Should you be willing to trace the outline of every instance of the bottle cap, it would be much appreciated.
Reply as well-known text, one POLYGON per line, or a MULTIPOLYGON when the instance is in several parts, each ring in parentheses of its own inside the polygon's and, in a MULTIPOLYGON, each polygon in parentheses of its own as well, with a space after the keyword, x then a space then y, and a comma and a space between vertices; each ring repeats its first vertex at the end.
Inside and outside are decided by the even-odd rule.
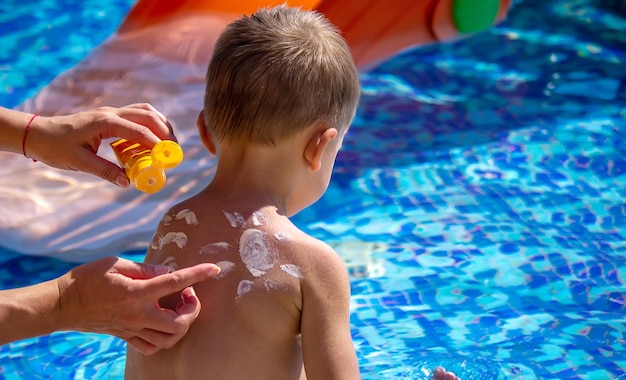
POLYGON ((182 162, 183 156, 183 152, 180 146, 176 142, 169 140, 162 140, 154 145, 151 152, 151 157, 155 164, 163 167, 167 169, 173 168, 177 166, 182 162))
POLYGON ((141 191, 150 194, 155 193, 161 189, 165 183, 166 178, 165 171, 160 167, 152 165, 153 163, 151 157, 143 157, 136 162, 129 174, 129 176, 136 188, 141 191))

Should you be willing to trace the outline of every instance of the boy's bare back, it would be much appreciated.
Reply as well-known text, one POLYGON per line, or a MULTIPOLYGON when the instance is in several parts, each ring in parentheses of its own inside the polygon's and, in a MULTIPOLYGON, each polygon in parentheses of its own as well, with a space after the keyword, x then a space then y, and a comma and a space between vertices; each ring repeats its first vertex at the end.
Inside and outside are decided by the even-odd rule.
MULTIPOLYGON (((342 361, 354 370, 356 363, 346 316, 349 306, 349 287, 347 275, 342 261, 330 247, 298 230, 287 217, 278 213, 275 207, 257 207, 250 201, 217 202, 221 197, 208 190, 174 207, 161 221, 146 260, 151 263, 168 265, 175 269, 203 262, 217 263, 223 269, 217 279, 194 285, 202 304, 202 311, 186 336, 177 345, 175 350, 162 350, 154 356, 146 357, 129 349, 126 377, 133 379, 299 379, 302 370, 301 325, 304 332, 304 347, 336 346, 330 352, 346 353, 334 358, 325 358, 321 352, 309 352, 307 369, 313 379, 315 365, 327 366, 326 360, 342 361), (322 344, 317 339, 331 339, 322 344), (325 329, 333 334, 324 334, 325 329)), ((175 308, 181 296, 175 295, 161 302, 162 307, 175 308)))

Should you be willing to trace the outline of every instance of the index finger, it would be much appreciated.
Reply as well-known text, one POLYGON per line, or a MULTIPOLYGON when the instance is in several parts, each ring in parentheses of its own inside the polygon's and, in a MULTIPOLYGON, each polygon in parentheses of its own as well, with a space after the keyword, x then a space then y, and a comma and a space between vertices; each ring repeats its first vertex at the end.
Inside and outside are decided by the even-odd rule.
POLYGON ((147 293, 154 297, 155 301, 160 298, 180 291, 198 282, 204 281, 214 277, 220 272, 220 267, 214 264, 208 263, 203 263, 190 267, 181 269, 174 272, 157 276, 148 280, 144 280, 143 285, 147 293))

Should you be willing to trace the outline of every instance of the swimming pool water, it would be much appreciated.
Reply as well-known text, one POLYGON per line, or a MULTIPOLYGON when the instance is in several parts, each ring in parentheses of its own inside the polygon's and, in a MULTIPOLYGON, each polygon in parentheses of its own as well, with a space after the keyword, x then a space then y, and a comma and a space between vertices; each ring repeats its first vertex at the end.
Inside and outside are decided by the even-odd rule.
MULTIPOLYGON (((352 288, 352 330, 363 379, 423 379, 439 364, 461 373, 464 379, 613 379, 626 377, 626 232, 626 121, 626 18, 592 0, 543 1, 527 0, 517 3, 506 22, 493 30, 456 43, 427 47, 402 54, 362 77, 363 95, 357 117, 340 153, 328 192, 317 204, 293 218, 304 230, 334 246, 349 266, 352 288)), ((132 2, 105 3, 58 1, 24 1, 0 11, 0 101, 12 107, 75 62, 113 30, 132 2)), ((94 334, 59 333, 0 346, 0 377, 10 379, 122 378, 125 344, 118 339, 94 334)), ((7 251, 0 267, 1 287, 21 286, 54 277, 72 266, 52 259, 15 256, 7 251)), ((140 260, 138 252, 126 254, 140 260)))
POLYGON ((130 0, 109 0, 105 2, 90 0, 79 1, 75 0, 3 0, 0 10, 0 106, 13 107, 27 98, 35 94, 58 74, 74 65, 98 44, 114 31, 134 2, 130 0))

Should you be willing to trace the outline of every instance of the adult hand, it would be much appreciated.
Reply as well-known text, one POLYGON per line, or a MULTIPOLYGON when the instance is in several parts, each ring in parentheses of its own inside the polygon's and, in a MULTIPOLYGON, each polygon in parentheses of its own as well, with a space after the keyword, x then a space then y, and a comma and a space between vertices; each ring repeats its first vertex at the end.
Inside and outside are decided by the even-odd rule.
POLYGON ((129 182, 123 170, 115 164, 96 155, 102 139, 117 137, 125 138, 130 141, 137 142, 149 148, 162 139, 168 139, 175 140, 170 124, 164 116, 148 103, 130 105, 119 108, 109 107, 101 107, 91 110, 70 115, 47 117, 39 116, 33 119, 23 147, 27 155, 50 166, 62 169, 82 171, 98 176, 112 183, 122 187, 129 187, 129 182))
POLYGON ((90 263, 79 266, 57 279, 58 288, 60 292, 60 328, 109 334, 122 338, 140 352, 146 355, 153 354, 163 348, 170 348, 183 337, 200 312, 200 303, 191 285, 218 275, 220 268, 213 264, 202 264, 168 273, 169 267, 137 263, 115 257, 109 257, 90 263), (159 307, 158 300, 163 296, 182 291, 181 300, 176 311, 159 307))

